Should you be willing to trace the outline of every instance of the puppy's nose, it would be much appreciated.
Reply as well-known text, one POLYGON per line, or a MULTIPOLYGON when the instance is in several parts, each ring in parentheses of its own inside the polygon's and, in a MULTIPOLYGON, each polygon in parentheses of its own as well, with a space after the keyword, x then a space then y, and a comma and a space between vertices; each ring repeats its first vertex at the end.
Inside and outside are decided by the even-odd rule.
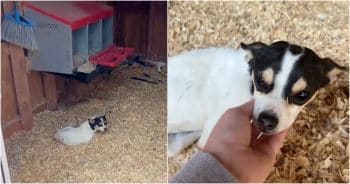
POLYGON ((277 126, 278 122, 277 116, 274 113, 270 112, 262 111, 264 112, 261 112, 258 118, 258 123, 261 127, 262 128, 266 130, 272 130, 277 126))

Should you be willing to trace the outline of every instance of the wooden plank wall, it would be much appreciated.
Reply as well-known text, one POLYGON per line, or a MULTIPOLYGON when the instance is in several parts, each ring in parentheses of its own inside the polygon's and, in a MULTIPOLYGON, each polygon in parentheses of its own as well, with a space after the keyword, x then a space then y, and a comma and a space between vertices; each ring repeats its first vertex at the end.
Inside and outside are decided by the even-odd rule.
POLYGON ((5 137, 9 136, 14 132, 19 130, 22 129, 21 118, 20 120, 17 104, 17 100, 16 96, 13 76, 12 67, 9 58, 9 50, 3 48, 8 47, 3 43, 1 43, 1 80, 1 107, 2 113, 1 111, 2 116, 1 119, 2 123, 2 127, 4 131, 3 133, 5 137))
POLYGON ((155 2, 150 2, 151 4, 149 13, 148 36, 148 41, 147 58, 153 60, 163 61, 167 62, 167 3, 153 1, 155 2))
POLYGON ((115 10, 115 20, 114 24, 115 28, 115 44, 135 48, 137 54, 142 56, 148 59, 162 61, 166 61, 167 53, 167 2, 110 2, 109 4, 113 6, 115 10))
MULTIPOLYGON (((33 125, 33 114, 46 109, 55 110, 58 102, 65 103, 78 102, 81 98, 85 98, 91 96, 91 91, 98 85, 104 85, 110 78, 102 76, 92 83, 87 84, 77 81, 41 72, 29 70, 30 66, 30 62, 23 49, 1 41, 1 108, 2 113, 1 122, 3 133, 6 138, 23 129, 30 129, 33 125)), ((114 42, 118 45, 136 48, 136 53, 149 59, 160 61, 166 61, 167 51, 166 43, 167 43, 167 2, 108 2, 108 4, 114 7, 116 12, 114 17, 115 33, 114 42)), ((2 13, 10 12, 13 8, 13 2, 1 2, 2 13)))

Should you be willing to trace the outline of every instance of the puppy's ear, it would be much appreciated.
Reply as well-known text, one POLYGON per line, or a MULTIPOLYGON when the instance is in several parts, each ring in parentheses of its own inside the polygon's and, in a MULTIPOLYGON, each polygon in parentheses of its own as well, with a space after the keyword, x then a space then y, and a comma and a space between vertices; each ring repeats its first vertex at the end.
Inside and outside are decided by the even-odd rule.
POLYGON ((349 72, 349 68, 347 67, 341 66, 334 62, 332 59, 328 58, 325 58, 321 60, 323 71, 324 73, 328 78, 330 82, 329 83, 333 82, 333 81, 337 80, 339 74, 343 72, 349 72))
POLYGON ((95 119, 90 119, 89 117, 88 121, 90 124, 94 124, 95 123, 95 119))
POLYGON ((285 41, 277 41, 275 42, 274 42, 269 46, 274 47, 282 47, 283 48, 291 46, 289 45, 291 44, 285 41))
POLYGON ((261 42, 255 42, 250 44, 240 43, 240 48, 245 51, 245 58, 248 63, 254 56, 254 51, 262 48, 267 46, 267 45, 261 42))
POLYGON ((245 50, 251 50, 263 48, 263 47, 267 46, 267 45, 261 42, 255 42, 250 44, 240 43, 240 47, 245 50))

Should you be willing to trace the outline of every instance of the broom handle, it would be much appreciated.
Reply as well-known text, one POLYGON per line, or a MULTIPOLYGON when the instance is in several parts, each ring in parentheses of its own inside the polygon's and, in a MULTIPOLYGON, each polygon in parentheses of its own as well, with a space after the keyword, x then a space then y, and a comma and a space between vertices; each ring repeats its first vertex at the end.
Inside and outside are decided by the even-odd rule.
POLYGON ((21 2, 14 2, 14 18, 16 22, 16 23, 21 24, 28 27, 32 27, 33 26, 32 22, 25 17, 23 16, 21 16, 21 9, 18 7, 22 4, 16 4, 21 2))
POLYGON ((20 11, 18 7, 17 2, 14 2, 15 16, 16 21, 19 22, 20 20, 20 11))

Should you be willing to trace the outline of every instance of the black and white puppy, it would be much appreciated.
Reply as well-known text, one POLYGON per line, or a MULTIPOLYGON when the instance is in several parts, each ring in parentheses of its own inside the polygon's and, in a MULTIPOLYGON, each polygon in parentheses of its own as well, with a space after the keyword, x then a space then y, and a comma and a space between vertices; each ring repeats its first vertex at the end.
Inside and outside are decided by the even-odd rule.
POLYGON ((69 146, 73 146, 81 144, 85 144, 89 142, 92 138, 93 137, 95 132, 98 131, 105 132, 107 129, 107 124, 106 113, 105 115, 99 116, 95 116, 82 123, 80 126, 76 127, 66 127, 57 131, 54 135, 54 139, 57 141, 69 146))
POLYGON ((264 134, 272 134, 280 132, 290 127, 303 107, 313 99, 320 88, 324 87, 337 77, 340 72, 347 69, 338 65, 329 58, 321 58, 309 48, 299 46, 283 41, 278 41, 269 45, 259 42, 248 44, 241 44, 239 51, 225 48, 211 48, 192 51, 168 58, 168 129, 169 135, 168 156, 173 156, 200 137, 198 144, 200 148, 204 146, 212 130, 220 116, 229 108, 241 105, 253 97, 255 101, 253 113, 253 122, 264 134))

